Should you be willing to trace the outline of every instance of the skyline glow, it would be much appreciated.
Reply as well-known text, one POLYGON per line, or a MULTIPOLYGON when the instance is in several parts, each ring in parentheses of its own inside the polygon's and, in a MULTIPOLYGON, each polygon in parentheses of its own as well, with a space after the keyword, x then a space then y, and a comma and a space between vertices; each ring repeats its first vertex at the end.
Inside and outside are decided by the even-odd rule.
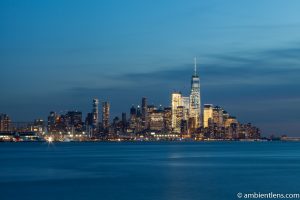
POLYGON ((298 89, 300 85, 300 46, 300 2, 295 0, 283 1, 278 0, 230 1, 194 1, 187 3, 180 1, 132 1, 128 2, 116 1, 92 1, 88 3, 81 1, 0 1, 0 27, 0 61, 2 82, 0 104, 0 111, 9 114, 14 121, 30 121, 36 118, 46 118, 50 110, 80 110, 90 112, 92 98, 97 97, 102 101, 111 101, 112 116, 129 111, 130 105, 139 103, 142 96, 148 97, 150 103, 169 105, 171 92, 176 89, 188 94, 190 76, 193 72, 193 57, 197 55, 200 75, 202 100, 203 104, 209 103, 220 105, 243 121, 249 121, 260 127, 265 134, 286 134, 299 136, 300 125, 298 119, 300 96, 298 89))

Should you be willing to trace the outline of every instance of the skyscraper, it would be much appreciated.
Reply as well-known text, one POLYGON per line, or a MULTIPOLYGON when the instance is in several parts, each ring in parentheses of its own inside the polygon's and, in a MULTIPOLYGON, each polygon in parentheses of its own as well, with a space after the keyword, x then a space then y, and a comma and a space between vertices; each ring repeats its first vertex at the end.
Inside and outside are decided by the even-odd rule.
POLYGON ((170 107, 165 107, 164 110, 164 129, 168 132, 172 130, 172 108, 170 107))
POLYGON ((98 126, 99 120, 99 107, 98 109, 99 104, 99 100, 95 98, 94 100, 93 98, 93 112, 92 110, 93 118, 93 126, 96 127, 98 126))
POLYGON ((162 110, 154 110, 153 112, 149 113, 149 126, 150 130, 154 130, 161 131, 164 127, 164 121, 163 114, 164 114, 162 110))
POLYGON ((194 73, 191 80, 191 84, 190 103, 189 115, 190 117, 190 128, 195 129, 201 126, 201 107, 200 88, 200 79, 197 73, 197 68, 196 57, 194 60, 194 73))
POLYGON ((206 104, 204 105, 203 120, 203 127, 205 128, 209 127, 210 122, 212 122, 213 118, 213 105, 211 104, 206 104))
POLYGON ((55 127, 57 115, 55 112, 51 111, 49 116, 48 117, 48 131, 52 131, 55 130, 55 127))
POLYGON ((109 102, 103 102, 102 105, 102 122, 104 130, 108 130, 109 126, 109 120, 110 110, 110 106, 109 102))
POLYGON ((213 109, 213 122, 219 127, 220 127, 224 126, 223 113, 224 110, 220 107, 219 106, 215 106, 213 109))
POLYGON ((182 106, 182 96, 180 92, 173 92, 172 95, 172 129, 176 132, 180 132, 180 121, 179 123, 177 115, 178 113, 178 107, 182 106))
POLYGON ((137 108, 137 116, 138 118, 142 118, 142 113, 140 105, 138 105, 137 108))
POLYGON ((144 129, 146 129, 148 124, 148 119, 147 104, 147 100, 144 96, 142 99, 142 125, 144 129))
POLYGON ((76 111, 70 111, 66 114, 66 118, 67 126, 70 127, 74 127, 76 131, 81 131, 83 123, 82 122, 82 112, 76 111))
POLYGON ((122 112, 122 129, 124 133, 127 127, 127 117, 125 112, 122 112))
POLYGON ((188 120, 189 118, 189 109, 190 101, 190 97, 182 97, 182 105, 184 108, 184 118, 183 116, 184 120, 188 120))
POLYGON ((174 131, 178 133, 182 133, 182 127, 183 121, 187 121, 185 120, 184 119, 184 106, 178 106, 176 110, 176 125, 174 129, 174 131))
POLYGON ((130 125, 129 125, 131 129, 136 129, 137 123, 137 111, 134 105, 132 105, 132 107, 130 109, 130 117, 129 119, 130 125))

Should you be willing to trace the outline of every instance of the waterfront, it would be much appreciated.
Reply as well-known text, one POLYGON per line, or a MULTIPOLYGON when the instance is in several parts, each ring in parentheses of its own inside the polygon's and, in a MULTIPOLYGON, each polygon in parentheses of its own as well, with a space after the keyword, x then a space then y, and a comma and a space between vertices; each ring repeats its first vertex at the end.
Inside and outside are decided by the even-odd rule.
POLYGON ((236 194, 240 192, 258 192, 295 193, 299 192, 300 164, 300 143, 296 142, 227 142, 148 142, 96 143, 77 143, 73 142, 67 143, 0 143, 0 150, 0 186, 1 200, 12 199, 103 199, 194 199, 237 199, 236 194))

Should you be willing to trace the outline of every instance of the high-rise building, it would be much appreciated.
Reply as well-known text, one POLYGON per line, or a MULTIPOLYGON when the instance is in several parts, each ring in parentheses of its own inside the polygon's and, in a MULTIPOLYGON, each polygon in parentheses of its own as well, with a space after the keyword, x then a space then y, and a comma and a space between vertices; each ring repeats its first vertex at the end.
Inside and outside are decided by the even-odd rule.
POLYGON ((93 125, 94 127, 98 127, 99 121, 99 107, 98 109, 99 104, 99 100, 96 98, 94 99, 93 100, 93 111, 92 109, 93 117, 93 125))
POLYGON ((213 109, 213 123, 217 124, 216 125, 216 126, 221 127, 225 126, 224 125, 223 114, 224 110, 220 107, 219 106, 215 106, 213 109))
POLYGON ((147 127, 148 125, 148 113, 147 104, 147 100, 144 96, 142 99, 142 125, 144 129, 145 129, 149 128, 147 127))
POLYGON ((87 113, 87 115, 85 119, 85 125, 91 127, 93 124, 93 113, 87 113))
POLYGON ((137 116, 138 118, 142 118, 142 111, 140 105, 138 105, 137 108, 137 116))
POLYGON ((130 123, 130 127, 131 129, 135 129, 137 125, 137 111, 134 105, 132 105, 132 107, 130 109, 130 117, 129 121, 130 123))
POLYGON ((187 121, 189 118, 189 109, 190 101, 190 97, 182 97, 182 105, 184 108, 184 114, 183 119, 187 121))
POLYGON ((122 114, 122 129, 124 133, 127 127, 127 119, 126 114, 124 111, 122 114))
POLYGON ((204 104, 203 120, 203 127, 205 128, 209 127, 209 126, 213 119, 213 105, 211 104, 204 104))
POLYGON ((152 130, 156 130, 160 131, 164 128, 164 124, 163 111, 161 110, 154 110, 153 112, 149 113, 149 118, 150 124, 149 128, 152 130))
POLYGON ((76 130, 74 131, 82 131, 82 124, 83 126, 82 119, 82 112, 76 111, 69 111, 68 113, 67 111, 66 118, 66 122, 68 127, 72 127, 76 130))
POLYGON ((185 109, 184 106, 178 106, 176 110, 176 126, 174 127, 174 131, 178 133, 181 133, 182 129, 183 121, 187 122, 186 121, 185 119, 184 121, 184 113, 185 109))
POLYGON ((178 107, 182 106, 182 96, 180 92, 173 92, 172 95, 172 129, 176 132, 180 132, 180 123, 182 122, 178 122, 178 116, 177 118, 178 111, 178 107))
POLYGON ((223 121, 225 122, 230 116, 228 112, 224 110, 223 111, 223 121))
POLYGON ((122 122, 124 125, 127 124, 127 120, 126 113, 124 111, 122 114, 122 122))
POLYGON ((231 124, 237 124, 238 122, 236 118, 237 117, 229 116, 226 120, 224 124, 225 125, 225 129, 226 128, 230 127, 231 124))
POLYGON ((56 122, 57 114, 55 112, 51 111, 48 117, 48 131, 54 131, 56 128, 56 122))
POLYGON ((168 132, 172 130, 172 108, 170 107, 165 107, 164 110, 164 129, 168 132))
POLYGON ((85 119, 85 129, 89 137, 92 137, 93 135, 93 129, 94 131, 93 126, 93 113, 87 113, 87 115, 85 119))
POLYGON ((102 105, 102 123, 104 130, 107 130, 109 128, 109 124, 110 110, 110 106, 109 102, 103 102, 102 105))
POLYGON ((200 79, 197 73, 197 68, 196 57, 194 60, 194 73, 191 80, 191 84, 190 103, 190 107, 189 111, 190 121, 191 128, 194 129, 199 128, 201 124, 201 106, 200 87, 200 79))
POLYGON ((11 121, 10 117, 6 114, 0 114, 0 131, 11 131, 11 121))
POLYGON ((41 133, 46 130, 43 128, 45 127, 44 120, 40 119, 36 119, 30 127, 30 131, 32 131, 41 133))
POLYGON ((135 118, 137 113, 136 109, 134 105, 132 105, 132 107, 130 109, 130 118, 135 118))

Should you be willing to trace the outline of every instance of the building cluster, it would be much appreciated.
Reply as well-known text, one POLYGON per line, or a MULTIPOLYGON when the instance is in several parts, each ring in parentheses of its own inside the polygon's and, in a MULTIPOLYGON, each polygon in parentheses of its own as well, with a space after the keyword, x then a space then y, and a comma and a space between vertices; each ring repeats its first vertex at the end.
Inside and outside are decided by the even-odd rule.
POLYGON ((202 134, 205 138, 224 139, 256 139, 260 138, 260 130, 256 127, 251 125, 251 123, 243 124, 237 121, 236 117, 230 116, 228 112, 227 112, 222 108, 218 106, 214 106, 211 104, 204 104, 203 121, 203 125, 201 129, 202 134))
POLYGON ((141 101, 141 105, 131 107, 129 113, 128 117, 126 113, 122 113, 121 117, 116 117, 111 120, 110 111, 110 102, 104 102, 100 104, 97 98, 93 99, 91 112, 88 113, 83 121, 82 111, 69 111, 63 114, 59 114, 55 112, 50 112, 46 123, 40 119, 34 121, 21 130, 11 126, 11 120, 6 114, 0 114, 0 132, 19 131, 18 135, 25 132, 35 133, 42 138, 64 141, 73 140, 83 141, 92 140, 180 140, 184 139, 199 140, 227 140, 250 139, 260 139, 260 130, 249 123, 245 124, 240 123, 235 117, 229 115, 223 108, 209 104, 205 104, 201 107, 200 83, 200 79, 197 73, 195 59, 194 72, 191 78, 191 87, 189 95, 185 96, 180 92, 176 91, 171 94, 171 105, 167 107, 148 105, 147 98, 143 97, 141 101))

